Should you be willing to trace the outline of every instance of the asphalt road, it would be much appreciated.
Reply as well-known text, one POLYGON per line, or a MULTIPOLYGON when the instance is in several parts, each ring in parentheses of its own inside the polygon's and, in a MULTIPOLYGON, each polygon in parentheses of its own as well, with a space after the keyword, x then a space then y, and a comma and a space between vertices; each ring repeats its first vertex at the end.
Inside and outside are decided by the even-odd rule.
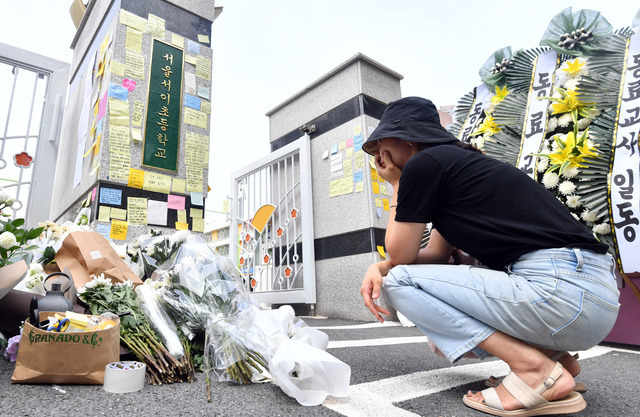
MULTIPOLYGON (((481 361, 464 359, 452 366, 446 360, 431 353, 424 337, 417 329, 401 327, 397 322, 383 327, 379 324, 315 318, 303 318, 307 323, 326 332, 330 336, 329 353, 351 366, 350 396, 346 398, 328 397, 321 406, 305 407, 286 395, 274 384, 268 383, 240 386, 219 382, 212 384, 212 402, 207 404, 203 374, 196 382, 158 386, 145 386, 141 392, 125 394, 106 393, 101 386, 59 385, 12 385, 10 379, 15 364, 0 359, 0 416, 7 416, 184 416, 397 416, 481 416, 486 415, 465 407, 461 399, 468 389, 483 389, 483 379, 490 375, 502 375, 507 371, 503 362, 496 360, 481 361)), ((575 416, 631 416, 640 414, 638 371, 640 367, 640 347, 601 345, 580 353, 582 372, 579 378, 589 389, 584 395, 588 407, 575 416)))

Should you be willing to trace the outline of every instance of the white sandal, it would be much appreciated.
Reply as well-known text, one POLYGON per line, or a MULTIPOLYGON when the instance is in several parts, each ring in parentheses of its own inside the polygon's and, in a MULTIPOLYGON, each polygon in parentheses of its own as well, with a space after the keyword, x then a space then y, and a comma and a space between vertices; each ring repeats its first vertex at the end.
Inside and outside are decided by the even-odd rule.
POLYGON ((502 383, 509 393, 526 408, 510 411, 505 410, 495 388, 488 388, 481 391, 486 404, 480 403, 471 399, 467 394, 463 398, 464 404, 479 411, 498 416, 515 416, 520 417, 555 414, 569 414, 578 412, 586 408, 586 403, 580 393, 572 391, 567 397, 549 402, 540 395, 552 386, 562 374, 562 365, 557 362, 550 376, 541 383, 536 389, 532 389, 515 374, 511 372, 505 377, 502 383))

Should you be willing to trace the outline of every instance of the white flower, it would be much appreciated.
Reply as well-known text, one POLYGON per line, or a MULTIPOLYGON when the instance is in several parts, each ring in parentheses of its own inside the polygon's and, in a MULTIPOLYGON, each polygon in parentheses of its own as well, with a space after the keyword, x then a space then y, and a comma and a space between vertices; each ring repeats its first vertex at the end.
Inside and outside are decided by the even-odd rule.
POLYGON ((578 84, 578 79, 574 78, 569 78, 564 82, 563 86, 567 89, 571 90, 575 90, 578 84))
POLYGON ((559 184, 558 189, 564 196, 571 194, 575 191, 576 187, 574 183, 570 181, 563 181, 563 182, 559 184))
POLYGON ((43 272, 43 268, 41 264, 36 262, 37 263, 32 263, 30 264, 29 275, 32 276, 41 274, 43 272))
POLYGON ((17 242, 15 235, 12 233, 7 231, 0 234, 0 247, 1 247, 7 250, 13 247, 14 246, 16 246, 17 242))
POLYGON ((558 125, 561 127, 568 127, 571 122, 572 124, 572 118, 571 113, 563 113, 558 119, 558 125))
POLYGON ((112 283, 110 278, 106 278, 105 279, 104 274, 100 274, 100 276, 94 275, 94 278, 89 282, 84 285, 85 292, 87 288, 92 288, 111 287, 112 283))
POLYGON ((8 207, 11 207, 15 201, 15 197, 13 196, 9 196, 9 198, 5 201, 5 205, 8 207))
POLYGON ((133 283, 132 281, 127 279, 123 282, 119 282, 114 285, 116 288, 120 288, 126 286, 130 287, 132 290, 134 287, 133 283))
POLYGON ((583 130, 590 125, 591 121, 589 118, 583 118, 578 120, 577 125, 580 130, 583 130))
POLYGON ((170 246, 172 246, 176 244, 181 243, 185 241, 190 232, 187 230, 183 230, 173 233, 169 238, 169 242, 170 246))
MULTIPOLYGON (((571 208, 576 208, 582 205, 582 203, 579 196, 574 195, 570 195, 568 196, 567 197, 567 206, 571 208)), ((578 221, 579 220, 578 216, 574 214, 574 215, 578 221)))
POLYGON ((600 223, 602 224, 595 225, 592 230, 597 234, 605 235, 611 233, 611 229, 609 224, 607 223, 600 223))
POLYGON ((580 220, 578 216, 574 213, 572 212, 571 214, 575 219, 579 221, 580 220))
POLYGON ((149 245, 145 251, 149 256, 153 256, 155 252, 155 246, 153 245, 149 245))
POLYGON ((537 168, 538 172, 543 172, 547 170, 549 164, 549 160, 546 158, 540 158, 538 163, 537 168))
POLYGON ((577 167, 568 167, 563 171, 562 176, 565 178, 570 179, 575 177, 578 175, 579 171, 577 167))
POLYGON ((547 130, 550 132, 554 131, 557 128, 558 124, 558 119, 555 117, 550 117, 547 123, 547 130))
POLYGON ((590 139, 588 139, 587 138, 586 143, 589 148, 593 148, 595 147, 595 143, 590 139))
POLYGON ((1 204, 5 203, 10 196, 8 192, 6 192, 1 186, 0 188, 0 204, 1 204))
POLYGON ((582 218, 585 222, 589 222, 591 223, 596 221, 597 217, 597 213, 588 209, 586 209, 582 212, 581 216, 582 218))
POLYGON ((587 110, 587 117, 592 120, 596 117, 600 115, 600 110, 596 109, 591 109, 587 110))
POLYGON ((552 189, 556 187, 558 185, 559 179, 559 175, 554 172, 549 172, 544 175, 543 178, 542 182, 544 186, 548 189, 552 189))

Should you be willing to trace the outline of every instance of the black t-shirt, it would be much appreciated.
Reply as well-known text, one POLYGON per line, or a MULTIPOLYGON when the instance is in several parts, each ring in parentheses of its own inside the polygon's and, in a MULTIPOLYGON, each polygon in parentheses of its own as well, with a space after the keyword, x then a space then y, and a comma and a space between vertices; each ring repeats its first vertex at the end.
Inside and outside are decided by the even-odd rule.
POLYGON ((415 155, 406 163, 399 182, 398 203, 395 220, 400 222, 431 223, 450 244, 470 254, 492 269, 502 269, 525 253, 540 249, 567 247, 585 248, 600 253, 607 252, 607 245, 598 242, 587 227, 578 222, 556 197, 517 168, 477 152, 468 151, 452 145, 440 145, 426 149, 415 155))

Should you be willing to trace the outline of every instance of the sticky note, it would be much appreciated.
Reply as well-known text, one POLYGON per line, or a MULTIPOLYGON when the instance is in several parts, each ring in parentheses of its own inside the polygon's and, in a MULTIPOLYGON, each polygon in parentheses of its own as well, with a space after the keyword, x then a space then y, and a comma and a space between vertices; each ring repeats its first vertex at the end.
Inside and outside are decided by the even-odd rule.
POLYGON ((112 83, 109 88, 109 97, 112 97, 121 100, 127 100, 128 96, 128 92, 129 90, 121 85, 116 84, 112 83))
POLYGON ((211 60, 203 56, 197 56, 196 69, 196 77, 198 77, 207 80, 211 80, 212 62, 211 60))
POLYGON ((390 211, 389 199, 382 199, 383 206, 383 210, 386 211, 390 211))
POLYGON ((201 111, 202 111, 208 114, 211 114, 211 103, 207 101, 202 101, 201 104, 201 111))
POLYGON ((202 43, 206 43, 206 44, 210 43, 209 36, 207 35, 198 34, 197 36, 198 38, 198 42, 202 43))
POLYGON ((186 198, 184 196, 180 196, 169 194, 168 197, 168 208, 170 209, 174 209, 184 211, 185 209, 185 202, 186 198))
POLYGON ((119 76, 124 77, 125 73, 125 64, 117 61, 112 60, 110 64, 111 73, 119 76))
POLYGON ((145 174, 144 171, 137 169, 130 168, 129 175, 128 186, 134 188, 142 189, 143 187, 145 174))
POLYGON ((184 46, 184 37, 174 33, 172 33, 171 42, 173 45, 177 46, 182 49, 184 46))
POLYGON ((127 197, 127 213, 130 224, 147 225, 147 198, 131 197, 127 197))
POLYGON ((136 142, 140 142, 142 141, 141 130, 142 129, 132 128, 131 129, 131 139, 135 141, 136 142))
POLYGON ((110 213, 111 207, 107 206, 102 206, 102 204, 99 208, 98 221, 107 222, 109 222, 110 218, 110 213))
POLYGON ((383 207, 381 198, 374 198, 375 206, 376 207, 382 208, 383 207))
POLYGON ((127 219, 127 210, 114 207, 112 207, 110 211, 112 213, 110 214, 112 219, 125 220, 127 219))
POLYGON ((203 211, 202 209, 192 208, 194 207, 190 208, 190 212, 189 217, 196 218, 203 218, 203 211))
POLYGON ((362 182, 356 182, 355 187, 355 192, 363 192, 364 190, 364 183, 362 182))
POLYGON ((171 192, 184 194, 186 189, 186 183, 185 179, 181 179, 177 178, 174 177, 173 179, 171 192))
POLYGON ((124 78, 122 82, 122 86, 128 90, 130 92, 136 89, 136 81, 126 78, 124 78))
POLYGON ((97 191, 97 187, 94 187, 91 194, 91 201, 95 201, 97 191))
POLYGON ((178 222, 185 223, 187 223, 187 219, 186 210, 178 210, 177 212, 177 216, 178 222))
POLYGON ((122 240, 126 240, 128 227, 128 223, 125 221, 116 220, 112 220, 111 225, 110 239, 122 240))
POLYGON ((110 238, 111 226, 108 222, 107 224, 101 223, 99 223, 95 225, 95 227, 96 231, 105 237, 105 239, 109 240, 110 238))
POLYGON ((148 202, 147 211, 147 223, 155 225, 166 226, 167 224, 167 218, 168 206, 167 202, 154 200, 150 199, 148 202))
POLYGON ((171 178, 170 176, 153 172, 147 171, 144 176, 143 190, 158 192, 166 194, 169 194, 171 189, 171 178))
POLYGON ((121 205, 122 190, 109 188, 105 187, 100 187, 99 204, 121 205))
POLYGON ((195 65, 197 64, 197 57, 193 55, 190 55, 186 54, 184 60, 185 58, 185 62, 190 64, 195 65))
POLYGON ((185 110, 184 115, 183 122, 203 129, 207 129, 208 123, 208 117, 206 113, 187 107, 185 110))
POLYGON ((208 100, 210 99, 210 89, 207 87, 199 85, 197 89, 198 89, 198 96, 199 96, 208 100))
POLYGON ((195 232, 204 232, 205 220, 202 218, 193 218, 192 221, 192 231, 195 232))
POLYGON ((141 126, 142 122, 144 106, 144 102, 140 100, 134 100, 133 112, 132 119, 132 125, 137 126, 141 126))
POLYGON ((143 36, 142 38, 143 33, 136 29, 131 27, 127 27, 126 33, 125 48, 126 49, 134 52, 141 53, 142 49, 142 44, 143 36))
POLYGON ((127 50, 125 53, 125 76, 131 77, 139 79, 144 79, 144 67, 145 59, 144 55, 133 52, 127 50))
POLYGON ((383 259, 386 259, 386 255, 383 246, 378 245, 377 248, 377 250, 380 255, 383 259))
POLYGON ((204 206, 204 202, 202 197, 202 193, 201 193, 195 191, 191 191, 191 204, 195 206, 204 206))
POLYGON ((184 222, 175 222, 175 226, 176 230, 188 230, 188 223, 184 222))
POLYGON ((200 44, 191 40, 188 40, 188 43, 187 48, 188 52, 192 53, 197 55, 200 54, 200 44))
POLYGON ((138 31, 145 32, 147 24, 147 20, 123 9, 120 9, 120 23, 125 25, 137 29, 138 31))
POLYGON ((379 187, 379 183, 377 181, 373 181, 375 182, 372 182, 372 189, 374 194, 379 194, 380 192, 379 187))
POLYGON ((188 94, 184 94, 184 105, 188 107, 192 108, 196 110, 200 110, 201 108, 201 101, 202 100, 197 97, 188 94))

